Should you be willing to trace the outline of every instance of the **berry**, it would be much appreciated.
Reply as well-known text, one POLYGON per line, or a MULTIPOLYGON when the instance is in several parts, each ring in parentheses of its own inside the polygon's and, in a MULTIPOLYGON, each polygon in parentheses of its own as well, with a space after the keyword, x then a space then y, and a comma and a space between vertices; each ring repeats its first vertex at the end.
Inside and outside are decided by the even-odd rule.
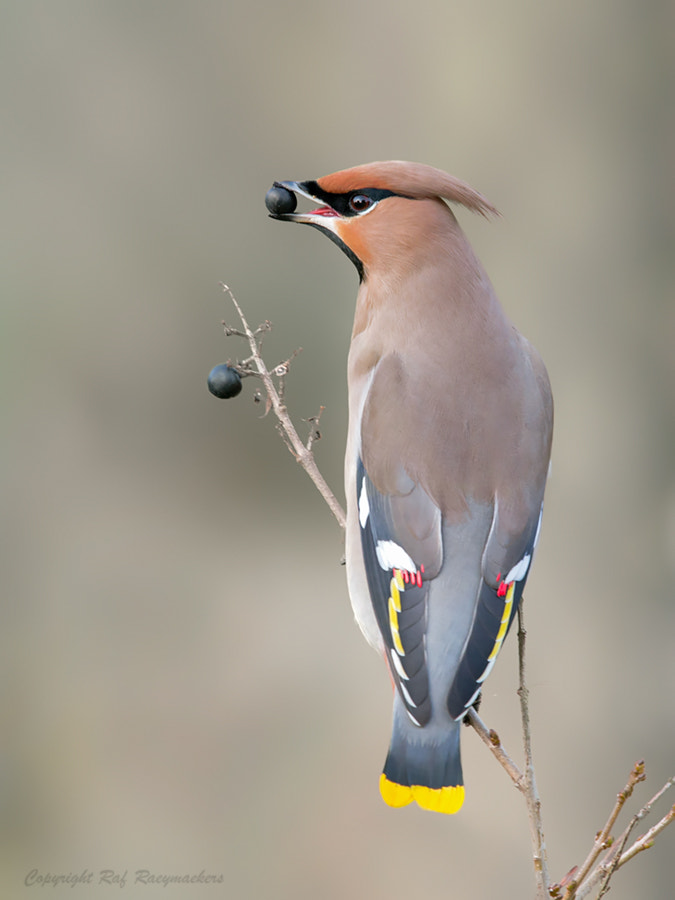
POLYGON ((209 391, 215 396, 221 399, 226 399, 235 397, 241 392, 242 388, 241 378, 237 370, 230 366, 225 364, 221 364, 214 367, 209 374, 207 382, 209 391))
POLYGON ((293 213, 295 211, 297 204, 296 196, 286 188, 276 182, 273 187, 269 189, 266 195, 265 200, 266 207, 271 215, 276 216, 293 213))

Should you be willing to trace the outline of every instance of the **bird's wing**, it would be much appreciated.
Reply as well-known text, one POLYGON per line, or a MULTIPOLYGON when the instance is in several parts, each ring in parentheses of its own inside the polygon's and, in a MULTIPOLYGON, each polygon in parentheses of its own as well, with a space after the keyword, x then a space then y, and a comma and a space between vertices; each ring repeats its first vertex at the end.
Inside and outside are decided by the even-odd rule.
POLYGON ((495 502, 492 523, 481 559, 479 584, 475 601, 475 611, 471 625, 447 699, 448 710, 453 718, 462 718, 476 699, 484 682, 491 670, 518 608, 530 567, 540 528, 542 512, 543 495, 523 524, 515 529, 500 514, 498 496, 495 502))
POLYGON ((402 493, 381 494, 374 485, 359 457, 357 463, 356 482, 361 543, 370 596, 377 622, 385 644, 388 665, 405 707, 412 719, 419 725, 425 725, 431 714, 430 691, 425 649, 425 638, 427 623, 427 603, 430 581, 438 575, 443 559, 441 518, 440 511, 423 489, 403 475, 402 493))

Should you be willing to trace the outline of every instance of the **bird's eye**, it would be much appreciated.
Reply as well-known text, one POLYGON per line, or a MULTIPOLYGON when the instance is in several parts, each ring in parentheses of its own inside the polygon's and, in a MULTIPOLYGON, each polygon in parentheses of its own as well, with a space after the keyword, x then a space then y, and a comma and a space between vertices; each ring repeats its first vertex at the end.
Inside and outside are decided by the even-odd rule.
POLYGON ((371 198, 364 194, 355 194, 350 197, 349 202, 350 209, 355 213, 359 213, 363 212, 372 206, 375 201, 371 198))

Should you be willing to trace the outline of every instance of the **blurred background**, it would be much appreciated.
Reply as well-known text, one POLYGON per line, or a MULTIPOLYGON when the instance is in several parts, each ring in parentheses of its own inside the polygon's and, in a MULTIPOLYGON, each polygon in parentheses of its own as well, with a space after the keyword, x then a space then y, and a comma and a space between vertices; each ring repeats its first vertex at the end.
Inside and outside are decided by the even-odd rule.
MULTIPOLYGON (((326 406, 316 458, 340 498, 346 419, 346 357, 358 278, 348 260, 317 233, 268 220, 263 197, 273 179, 308 179, 373 159, 403 158, 434 164, 468 181, 500 207, 504 218, 491 223, 457 212, 512 319, 543 353, 557 398, 554 459, 540 548, 526 594, 534 747, 553 877, 582 862, 636 759, 645 758, 648 774, 634 811, 674 772, 675 390, 673 5, 650 0, 551 3, 456 0, 306 2, 9 1, 0 6, 3 209, 0 379, 2 402, 0 717, 0 886, 4 896, 19 896, 27 872, 95 873, 86 895, 99 896, 98 871, 127 872, 126 895, 146 897, 153 888, 132 885, 137 868, 156 874, 223 874, 223 884, 166 888, 180 897, 372 898, 533 896, 525 804, 471 730, 462 735, 468 801, 455 818, 384 807, 376 787, 388 744, 391 692, 384 666, 359 635, 346 597, 340 529, 257 405, 250 379, 237 400, 217 401, 205 389, 212 365, 248 354, 240 339, 224 337, 220 320, 237 321, 220 281, 230 284, 252 324, 274 322, 264 350, 270 366, 304 347, 288 378, 288 401, 297 422, 326 406)), ((482 715, 521 761, 514 636, 486 687, 482 715)), ((675 832, 668 833, 614 880, 612 897, 671 897, 675 832)))

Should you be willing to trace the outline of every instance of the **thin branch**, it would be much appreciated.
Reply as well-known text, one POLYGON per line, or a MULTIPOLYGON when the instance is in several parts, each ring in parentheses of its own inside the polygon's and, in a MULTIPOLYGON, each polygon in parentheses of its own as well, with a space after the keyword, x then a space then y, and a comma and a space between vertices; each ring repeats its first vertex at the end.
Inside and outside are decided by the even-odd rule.
POLYGON ((309 433, 306 445, 307 450, 311 452, 315 440, 319 440, 321 437, 321 433, 319 429, 319 424, 321 416, 325 408, 321 406, 317 415, 308 418, 307 422, 310 426, 309 433))
POLYGON ((621 856, 617 865, 617 869, 628 862, 641 852, 652 847, 657 836, 670 824, 675 820, 675 804, 663 818, 642 836, 626 851, 621 856))
MULTIPOLYGON (((283 379, 281 394, 277 390, 260 352, 260 345, 256 339, 256 334, 269 330, 269 322, 254 333, 250 328, 238 303, 229 287, 222 283, 223 290, 227 292, 241 320, 244 330, 243 335, 247 338, 251 351, 251 358, 264 384, 268 400, 277 418, 287 445, 295 458, 300 463, 312 480, 332 512, 339 525, 344 529, 346 524, 346 516, 340 504, 317 467, 312 451, 301 440, 290 418, 283 400, 283 379)), ((290 359, 276 368, 282 373, 277 377, 284 378, 288 370, 290 359)), ((227 329, 231 333, 238 333, 231 329, 227 329)))
POLYGON ((510 777, 515 787, 522 792, 524 780, 524 776, 516 764, 503 748, 498 734, 493 729, 489 729, 472 706, 464 719, 475 731, 510 777))
POLYGON ((618 838, 618 842, 626 842, 632 830, 638 822, 645 818, 651 811, 656 802, 672 787, 675 785, 675 776, 672 776, 660 789, 641 809, 633 818, 626 829, 618 838))
MULTIPOLYGON (((610 880, 617 869, 620 857, 624 850, 628 840, 629 832, 627 829, 624 838, 618 845, 615 852, 608 854, 609 861, 609 865, 603 878, 596 900, 600 900, 610 889, 610 880)), ((603 869, 602 864, 598 869, 603 869)), ((633 823, 636 818, 634 816, 633 823)))
POLYGON ((663 786, 634 817, 611 849, 587 876, 582 884, 579 879, 575 879, 578 886, 570 896, 577 900, 583 900, 602 882, 598 898, 604 895, 609 889, 609 881, 616 871, 644 850, 649 849, 653 844, 657 836, 670 824, 675 820, 675 805, 664 815, 661 820, 633 843, 627 850, 625 849, 630 833, 637 823, 648 815, 654 805, 675 783, 675 777, 671 777, 663 786))
POLYGON ((520 700, 523 737, 525 757, 525 772, 521 771, 502 747, 499 737, 495 731, 487 728, 473 708, 469 710, 466 718, 505 770, 516 787, 524 796, 528 812, 535 874, 537 900, 546 900, 549 896, 549 879, 546 849, 541 812, 541 804, 536 785, 531 739, 531 731, 529 713, 529 694, 526 683, 525 655, 526 643, 526 634, 521 604, 519 611, 518 647, 519 655, 519 684, 518 693, 520 700))
POLYGON ((645 779, 644 769, 645 769, 644 761, 639 761, 634 765, 624 789, 617 795, 617 799, 604 827, 597 834, 591 851, 577 873, 574 879, 568 887, 563 900, 572 900, 577 894, 577 887, 584 882, 601 853, 611 845, 611 831, 623 807, 632 794, 636 785, 645 779))
POLYGON ((526 646, 526 632, 524 622, 523 603, 521 602, 518 609, 518 634, 519 680, 518 696, 520 700, 522 729, 525 759, 524 786, 523 791, 526 801, 533 854, 537 900, 546 900, 549 896, 550 880, 548 870, 547 855, 541 811, 541 804, 536 784, 531 739, 531 732, 529 712, 529 693, 526 682, 525 652, 526 646))

